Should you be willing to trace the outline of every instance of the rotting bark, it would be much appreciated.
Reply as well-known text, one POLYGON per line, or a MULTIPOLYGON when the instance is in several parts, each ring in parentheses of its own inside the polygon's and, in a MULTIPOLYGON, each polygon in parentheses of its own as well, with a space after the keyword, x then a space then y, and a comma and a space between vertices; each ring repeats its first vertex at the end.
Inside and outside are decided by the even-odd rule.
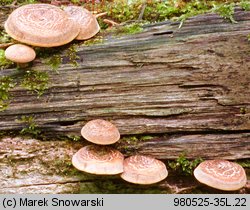
MULTIPOLYGON (((215 158, 236 159, 250 159, 250 71, 250 45, 246 37, 250 32, 250 13, 238 10, 234 13, 237 24, 232 24, 217 15, 211 14, 197 16, 186 21, 180 30, 177 23, 167 22, 145 26, 144 31, 140 34, 125 36, 118 38, 109 38, 104 44, 92 46, 82 46, 78 48, 78 67, 72 67, 68 62, 68 58, 63 53, 63 63, 58 70, 59 74, 50 70, 38 58, 34 63, 34 69, 48 72, 50 76, 50 83, 48 91, 39 98, 30 92, 18 87, 11 91, 12 100, 7 110, 0 113, 0 131, 20 131, 26 124, 16 120, 24 116, 33 116, 38 127, 52 140, 56 139, 55 135, 80 135, 80 128, 90 119, 101 118, 109 120, 117 125, 122 135, 151 135, 155 137, 148 141, 129 142, 121 141, 114 146, 127 155, 139 153, 150 155, 164 160, 177 158, 184 151, 188 159, 200 157, 207 159, 215 158)), ((47 141, 14 139, 1 139, 0 144, 1 166, 0 177, 3 188, 0 193, 30 192, 47 193, 120 193, 153 193, 216 192, 198 184, 193 178, 178 178, 171 176, 165 181, 151 187, 140 187, 123 182, 117 177, 99 177, 83 174, 76 171, 70 166, 59 165, 64 162, 69 163, 71 155, 86 142, 80 143, 64 141, 47 141)), ((15 69, 8 69, 0 72, 3 77, 15 73, 15 69)), ((249 192, 249 183, 248 187, 239 192, 249 192)))

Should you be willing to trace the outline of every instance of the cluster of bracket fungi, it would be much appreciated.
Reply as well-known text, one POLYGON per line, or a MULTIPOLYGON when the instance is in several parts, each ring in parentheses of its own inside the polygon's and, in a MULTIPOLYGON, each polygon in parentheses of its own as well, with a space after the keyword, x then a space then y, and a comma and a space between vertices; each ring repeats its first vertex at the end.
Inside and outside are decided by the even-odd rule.
POLYGON ((62 8, 49 4, 29 4, 20 7, 13 11, 9 16, 4 26, 5 30, 12 38, 20 43, 9 46, 5 51, 5 57, 10 60, 19 64, 31 62, 35 59, 36 55, 34 49, 26 45, 41 47, 55 47, 67 44, 73 40, 86 40, 94 36, 99 32, 100 28, 96 18, 98 15, 93 15, 90 11, 79 6, 66 6, 62 8))
MULTIPOLYGON (((73 155, 72 162, 73 166, 79 170, 92 174, 103 175, 114 175, 119 174, 122 179, 135 184, 153 184, 162 181, 169 175, 165 164, 161 161, 149 156, 141 155, 137 155, 131 156, 125 159, 122 153, 106 145, 115 144, 120 138, 120 133, 116 126, 110 122, 100 119, 95 120, 92 120, 86 123, 81 130, 81 134, 86 140, 95 144, 96 145, 89 145, 82 148, 73 155)), ((236 163, 218 159, 219 160, 208 160, 201 163, 195 168, 194 173, 195 178, 200 182, 214 188, 227 191, 232 191, 240 189, 245 186, 247 181, 246 174, 242 166, 236 163)))

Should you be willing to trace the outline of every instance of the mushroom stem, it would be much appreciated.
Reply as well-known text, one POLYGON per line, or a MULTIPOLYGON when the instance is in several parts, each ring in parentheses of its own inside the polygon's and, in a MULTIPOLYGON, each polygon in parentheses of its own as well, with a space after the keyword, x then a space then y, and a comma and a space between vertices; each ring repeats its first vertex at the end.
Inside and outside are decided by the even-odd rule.
POLYGON ((30 66, 30 62, 28 63, 16 63, 18 69, 24 69, 30 66))

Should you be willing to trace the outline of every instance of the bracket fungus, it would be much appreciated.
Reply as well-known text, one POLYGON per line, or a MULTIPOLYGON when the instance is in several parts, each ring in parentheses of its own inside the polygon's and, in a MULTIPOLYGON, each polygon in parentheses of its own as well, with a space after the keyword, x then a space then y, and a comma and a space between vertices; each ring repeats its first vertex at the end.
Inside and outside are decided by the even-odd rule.
POLYGON ((17 63, 27 63, 33 61, 35 59, 36 55, 35 51, 31 47, 21 44, 16 44, 9 46, 5 51, 5 56, 7 59, 17 63))
POLYGON ((113 175, 118 174, 123 172, 123 164, 124 156, 117 150, 110 148, 110 147, 94 145, 89 145, 82 148, 76 153, 73 155, 72 162, 73 166, 79 170, 93 174, 104 175, 113 175))
POLYGON ((64 11, 69 15, 71 19, 77 23, 80 28, 80 32, 76 38, 78 40, 86 40, 92 37, 98 33, 100 29, 100 27, 97 21, 96 16, 86 9, 83 8, 79 6, 66 6, 65 8, 64 6, 64 11))
POLYGON ((76 23, 71 19, 69 17, 66 12, 59 8, 55 6, 48 4, 29 4, 20 7, 13 11, 9 16, 4 26, 7 33, 14 39, 27 44, 35 46, 44 47, 51 47, 60 46, 68 43, 72 41, 80 33, 80 29, 76 23))
POLYGON ((111 123, 111 122, 100 119, 95 119, 97 120, 92 120, 86 123, 81 130, 81 135, 87 140, 91 142, 96 144, 105 145, 112 144, 116 142, 120 139, 120 135, 119 131, 116 126, 111 123))
POLYGON ((225 160, 208 160, 199 164, 194 171, 194 175, 197 180, 202 183, 211 187, 222 190, 227 191, 231 191, 238 190, 245 186, 247 181, 246 174, 243 168, 243 167, 236 163, 227 161, 225 160))
POLYGON ((136 184, 145 184, 143 185, 149 184, 153 184, 163 180, 164 179, 168 176, 168 172, 164 163, 163 162, 152 157, 140 155, 136 155, 134 156, 128 157, 128 158, 124 160, 124 164, 123 167, 124 172, 121 174, 121 178, 129 182, 136 184))

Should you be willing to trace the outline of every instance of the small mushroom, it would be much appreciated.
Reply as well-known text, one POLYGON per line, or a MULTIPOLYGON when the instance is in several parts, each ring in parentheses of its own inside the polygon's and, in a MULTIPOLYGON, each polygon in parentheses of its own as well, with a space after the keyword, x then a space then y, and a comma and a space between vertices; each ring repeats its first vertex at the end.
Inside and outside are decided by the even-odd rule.
POLYGON ((89 11, 79 6, 66 6, 65 8, 64 6, 64 11, 69 15, 71 19, 77 23, 80 28, 80 32, 76 38, 78 40, 86 40, 94 36, 99 32, 100 28, 100 27, 95 16, 89 11))
POLYGON ((8 47, 5 51, 5 57, 10 60, 14 62, 19 63, 21 64, 30 62, 34 60, 36 56, 35 50, 30 47, 22 44, 15 44, 13 45, 8 47))
POLYGON ((107 121, 100 119, 95 119, 97 120, 92 120, 85 124, 81 130, 81 135, 87 140, 91 142, 96 144, 105 145, 112 144, 116 142, 120 139, 120 135, 119 131, 115 125, 108 121, 107 121))
POLYGON ((14 39, 27 44, 35 46, 44 47, 51 47, 60 46, 68 43, 72 41, 80 33, 80 29, 76 23, 71 19, 69 17, 66 12, 59 8, 55 6, 48 4, 29 4, 20 7, 13 11, 9 16, 4 26, 7 33, 14 39))
POLYGON ((164 163, 163 162, 152 157, 140 155, 136 155, 128 158, 124 160, 124 171, 121 175, 121 178, 129 182, 137 184, 145 184, 143 185, 156 183, 163 180, 164 179, 168 176, 168 172, 164 163))
POLYGON ((218 189, 227 191, 231 191, 238 190, 246 185, 247 180, 245 171, 244 171, 243 167, 236 163, 227 161, 225 160, 208 160, 199 164, 194 171, 194 175, 197 180, 202 183, 211 187, 218 189))
POLYGON ((118 151, 109 147, 105 146, 92 145, 88 145, 80 149, 77 153, 73 155, 72 162, 73 166, 79 170, 93 174, 104 175, 113 175, 118 174, 123 172, 123 164, 124 156, 118 151))

